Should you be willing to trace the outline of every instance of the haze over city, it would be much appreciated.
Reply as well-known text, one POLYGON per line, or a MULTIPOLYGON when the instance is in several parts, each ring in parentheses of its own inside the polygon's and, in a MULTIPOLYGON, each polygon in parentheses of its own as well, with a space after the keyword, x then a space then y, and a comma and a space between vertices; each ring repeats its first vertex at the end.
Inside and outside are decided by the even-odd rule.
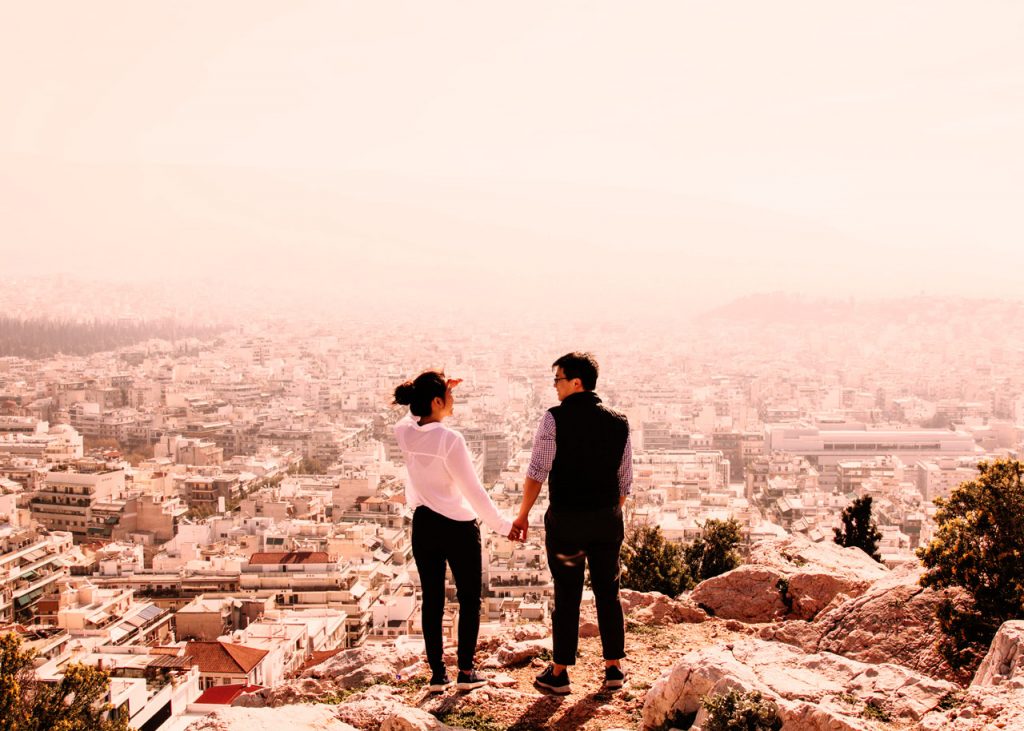
POLYGON ((0 248, 7 276, 60 273, 117 281, 230 281, 348 303, 383 297, 401 309, 432 309, 424 290, 478 313, 549 311, 553 303, 538 292, 555 287, 580 310, 644 314, 699 311, 757 291, 862 298, 934 295, 1018 297, 1024 225, 1016 210, 1024 192, 1022 7, 1015 3, 878 3, 845 7, 815 3, 580 3, 526 5, 274 3, 107 3, 50 8, 26 3, 9 10, 0 52, 0 187, 0 248))
POLYGON ((725 729, 984 731, 1024 728, 1024 485, 1024 217, 1024 4, 1012 2, 668 2, 462 3, 103 0, 7 7, 0 36, 0 672, 1 722, 107 731, 399 730, 562 731, 725 729))

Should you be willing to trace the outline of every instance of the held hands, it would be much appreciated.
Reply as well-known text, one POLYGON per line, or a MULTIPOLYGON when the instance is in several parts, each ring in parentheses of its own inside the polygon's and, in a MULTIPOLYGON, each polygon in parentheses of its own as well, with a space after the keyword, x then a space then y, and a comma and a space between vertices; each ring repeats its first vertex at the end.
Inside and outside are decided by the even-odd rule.
POLYGON ((515 519, 512 524, 512 529, 509 534, 508 538, 514 541, 523 542, 526 540, 528 532, 528 518, 522 516, 515 519))

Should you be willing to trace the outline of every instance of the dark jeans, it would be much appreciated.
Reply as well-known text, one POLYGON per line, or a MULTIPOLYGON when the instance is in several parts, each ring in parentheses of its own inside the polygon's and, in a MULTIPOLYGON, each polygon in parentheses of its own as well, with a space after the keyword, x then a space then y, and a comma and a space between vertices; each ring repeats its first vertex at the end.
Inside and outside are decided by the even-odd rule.
POLYGON ((613 660, 624 658, 624 618, 618 596, 620 567, 619 554, 624 535, 621 509, 617 507, 585 512, 555 512, 549 509, 545 515, 546 545, 548 561, 554 584, 554 609, 552 619, 553 661, 561 665, 575 665, 578 642, 580 604, 584 585, 584 563, 589 564, 592 590, 594 594, 604 659, 613 660))
POLYGON ((414 513, 412 527, 412 548, 422 587, 422 624, 427 659, 432 672, 439 673, 444 670, 443 654, 442 621, 444 611, 446 563, 450 566, 454 579, 460 608, 458 626, 458 668, 466 670, 472 669, 479 631, 482 575, 480 530, 476 521, 454 521, 423 506, 418 506, 414 513))

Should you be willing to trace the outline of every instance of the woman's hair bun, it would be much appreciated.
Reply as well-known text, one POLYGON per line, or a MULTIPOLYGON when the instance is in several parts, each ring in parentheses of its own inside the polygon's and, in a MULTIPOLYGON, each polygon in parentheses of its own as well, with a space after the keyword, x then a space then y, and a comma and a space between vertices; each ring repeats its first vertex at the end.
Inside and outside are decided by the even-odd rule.
POLYGON ((415 388, 412 381, 406 381, 395 388, 394 395, 394 403, 402 405, 407 405, 411 404, 415 393, 415 388))

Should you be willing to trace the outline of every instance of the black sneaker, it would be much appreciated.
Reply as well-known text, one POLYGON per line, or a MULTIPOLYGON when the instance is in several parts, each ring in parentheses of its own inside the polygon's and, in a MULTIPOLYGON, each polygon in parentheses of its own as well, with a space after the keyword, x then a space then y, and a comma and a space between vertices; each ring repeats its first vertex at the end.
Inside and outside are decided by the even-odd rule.
POLYGON ((442 671, 433 673, 429 682, 428 690, 433 693, 443 692, 452 682, 443 669, 442 671))
POLYGON ((624 686, 625 676, 620 667, 616 666, 606 666, 604 673, 604 683, 603 687, 606 689, 617 689, 624 686))
POLYGON ((563 670, 560 674, 554 674, 553 664, 549 664, 545 670, 540 674, 536 676, 534 683, 538 686, 558 695, 565 695, 571 692, 569 679, 567 670, 563 670))
POLYGON ((460 670, 457 676, 456 687, 457 690, 471 690, 486 685, 488 680, 479 676, 475 671, 464 672, 460 670))

